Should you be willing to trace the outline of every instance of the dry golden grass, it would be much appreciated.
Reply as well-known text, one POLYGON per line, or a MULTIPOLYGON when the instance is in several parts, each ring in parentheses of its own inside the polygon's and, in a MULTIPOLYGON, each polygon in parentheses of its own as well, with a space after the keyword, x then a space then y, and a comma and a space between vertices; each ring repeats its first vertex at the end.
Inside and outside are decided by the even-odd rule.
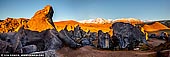
POLYGON ((98 30, 102 30, 104 32, 109 32, 111 34, 112 34, 111 31, 112 32, 110 28, 112 24, 101 24, 87 23, 83 23, 85 24, 77 22, 72 20, 68 20, 66 21, 54 22, 55 25, 58 31, 59 31, 63 29, 64 29, 64 28, 67 24, 67 29, 70 30, 74 30, 74 27, 78 25, 82 28, 80 29, 82 29, 87 32, 89 30, 92 32, 98 32, 98 30))
POLYGON ((161 30, 170 29, 168 27, 158 22, 156 22, 150 25, 147 25, 147 24, 143 26, 144 30, 148 32, 157 31, 161 30))

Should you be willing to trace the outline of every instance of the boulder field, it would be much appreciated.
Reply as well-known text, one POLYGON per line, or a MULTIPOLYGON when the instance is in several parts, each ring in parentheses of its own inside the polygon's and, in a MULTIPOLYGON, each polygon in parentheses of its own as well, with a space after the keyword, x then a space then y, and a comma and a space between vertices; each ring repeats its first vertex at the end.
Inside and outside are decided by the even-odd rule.
POLYGON ((128 51, 129 56, 139 56, 143 57, 139 51, 143 51, 147 52, 151 51, 155 52, 156 50, 156 55, 152 55, 155 56, 159 55, 164 56, 168 56, 163 54, 166 54, 161 50, 165 50, 170 49, 170 41, 169 36, 165 33, 163 32, 160 37, 159 36, 156 40, 160 39, 161 41, 160 42, 165 44, 159 44, 155 46, 154 41, 151 42, 153 43, 148 42, 152 40, 146 40, 146 35, 145 33, 141 31, 141 27, 140 26, 136 26, 129 23, 120 22, 116 22, 111 25, 107 25, 109 26, 112 33, 112 35, 111 36, 109 32, 105 32, 102 30, 97 30, 97 32, 92 31, 90 30, 86 31, 79 25, 72 27, 72 30, 68 30, 68 25, 67 25, 62 29, 58 31, 57 30, 56 25, 58 24, 54 24, 52 18, 54 13, 53 8, 49 5, 48 5, 44 7, 44 9, 37 11, 34 16, 30 19, 26 19, 22 18, 18 19, 8 18, 5 20, 0 22, 0 46, 0 53, 16 53, 35 54, 46 54, 43 56, 48 57, 67 57, 71 56, 76 57, 81 57, 83 56, 88 57, 92 56, 92 57, 96 56, 101 57, 105 57, 108 55, 109 57, 116 56, 118 55, 115 54, 119 54, 120 57, 122 52, 124 54, 128 53, 125 51, 128 51), (88 55, 84 55, 83 52, 90 54, 88 55), (135 53, 135 55, 134 54, 134 52, 138 52, 140 54, 135 53), (97 56, 101 54, 102 56, 97 56), (103 54, 108 54, 106 55, 102 55, 103 54), (96 53, 97 55, 94 54, 96 53))

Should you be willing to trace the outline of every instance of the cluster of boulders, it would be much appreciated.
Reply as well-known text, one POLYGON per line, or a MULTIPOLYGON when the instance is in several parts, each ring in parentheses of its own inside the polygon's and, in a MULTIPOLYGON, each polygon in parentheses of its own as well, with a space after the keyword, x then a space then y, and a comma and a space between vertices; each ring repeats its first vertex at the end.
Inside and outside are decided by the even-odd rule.
POLYGON ((102 49, 124 49, 128 48, 128 50, 133 50, 134 48, 138 48, 138 45, 142 43, 146 45, 148 45, 147 41, 146 40, 145 35, 139 28, 132 25, 128 23, 117 22, 112 25, 113 31, 114 32, 112 38, 107 31, 106 33, 102 32, 102 30, 99 30, 98 33, 88 31, 88 32, 83 31, 79 25, 74 28, 74 31, 69 31, 66 29, 67 27, 66 25, 65 29, 61 30, 59 33, 59 38, 68 46, 74 48, 82 47, 83 46, 88 46, 86 45, 102 49))
POLYGON ((81 29, 81 27, 79 27, 79 25, 75 27, 73 32, 72 30, 68 31, 66 28, 68 27, 66 25, 65 29, 61 30, 59 33, 59 37, 60 37, 63 42, 64 40, 64 43, 68 46, 72 48, 82 47, 83 46, 88 46, 86 45, 90 46, 94 46, 93 41, 96 40, 96 35, 98 35, 94 32, 89 32, 91 31, 86 32, 81 29))
POLYGON ((157 33, 151 33, 147 36, 150 38, 155 38, 167 41, 168 43, 170 40, 170 34, 169 34, 166 32, 162 31, 162 32, 155 34, 157 33))

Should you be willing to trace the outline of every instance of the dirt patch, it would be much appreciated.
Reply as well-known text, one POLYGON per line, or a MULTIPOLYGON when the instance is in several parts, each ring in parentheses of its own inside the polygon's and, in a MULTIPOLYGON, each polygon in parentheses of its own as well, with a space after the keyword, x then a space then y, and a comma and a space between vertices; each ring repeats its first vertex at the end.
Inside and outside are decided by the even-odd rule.
MULTIPOLYGON (((89 46, 84 46, 86 47, 82 47, 78 49, 72 49, 68 47, 64 47, 61 49, 57 51, 57 53, 59 56, 60 57, 149 57, 147 56, 151 53, 145 51, 117 51, 103 50, 98 50, 94 48, 89 46)), ((153 53, 155 52, 152 53, 150 54, 155 54, 153 53)))

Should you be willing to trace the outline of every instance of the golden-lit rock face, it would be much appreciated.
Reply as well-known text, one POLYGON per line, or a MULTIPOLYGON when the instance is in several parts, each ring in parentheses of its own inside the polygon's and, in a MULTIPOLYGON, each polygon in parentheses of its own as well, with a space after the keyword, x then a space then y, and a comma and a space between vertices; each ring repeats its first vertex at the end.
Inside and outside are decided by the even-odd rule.
POLYGON ((162 30, 166 29, 170 29, 168 27, 158 22, 156 22, 150 25, 145 24, 143 27, 145 31, 150 32, 162 30))
POLYGON ((28 19, 22 18, 14 19, 16 18, 8 18, 4 20, 5 21, 0 22, 0 33, 12 32, 17 31, 16 29, 21 26, 24 25, 25 27, 27 26, 25 26, 28 21, 28 19))
POLYGON ((28 28, 27 29, 34 31, 39 31, 40 32, 47 29, 54 29, 55 27, 53 23, 52 18, 54 12, 51 6, 49 5, 48 5, 44 7, 44 9, 37 11, 35 14, 27 23, 28 28))

